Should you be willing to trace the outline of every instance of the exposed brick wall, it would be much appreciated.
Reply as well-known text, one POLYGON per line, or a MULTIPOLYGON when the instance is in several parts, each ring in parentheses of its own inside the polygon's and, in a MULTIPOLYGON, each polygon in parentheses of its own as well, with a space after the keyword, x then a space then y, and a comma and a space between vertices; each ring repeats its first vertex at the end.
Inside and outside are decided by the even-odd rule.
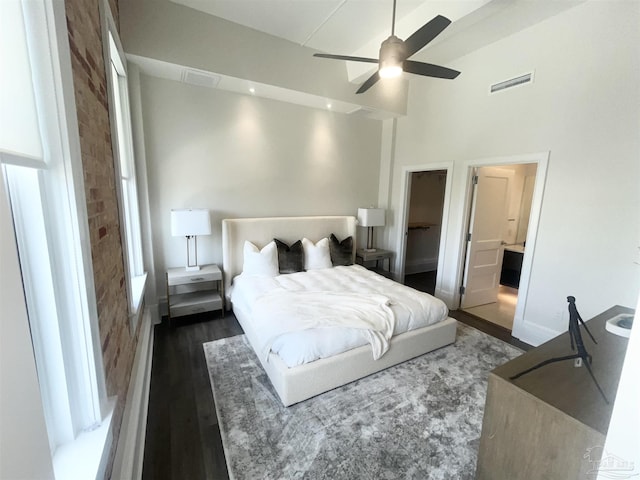
MULTIPOLYGON (((66 0, 66 11, 80 138, 93 266, 100 333, 108 396, 118 395, 118 400, 114 420, 114 446, 108 468, 110 473, 122 417, 137 339, 130 335, 122 240, 120 235, 119 214, 115 185, 116 181, 110 131, 107 84, 103 52, 99 0, 66 0)), ((117 0, 110 0, 112 13, 117 23, 118 17, 117 0)))

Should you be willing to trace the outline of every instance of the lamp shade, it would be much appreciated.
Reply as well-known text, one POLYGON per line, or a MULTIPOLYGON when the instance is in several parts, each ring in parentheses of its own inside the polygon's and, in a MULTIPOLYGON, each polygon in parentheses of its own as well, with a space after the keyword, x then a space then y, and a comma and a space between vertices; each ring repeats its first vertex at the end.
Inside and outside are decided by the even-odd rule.
POLYGON ((385 226, 385 210, 378 208, 358 208, 358 212, 357 216, 359 225, 363 227, 370 227, 385 226))
POLYGON ((209 211, 208 209, 182 209, 178 210, 171 210, 171 231, 173 236, 184 236, 207 235, 211 234, 211 227, 209 211))

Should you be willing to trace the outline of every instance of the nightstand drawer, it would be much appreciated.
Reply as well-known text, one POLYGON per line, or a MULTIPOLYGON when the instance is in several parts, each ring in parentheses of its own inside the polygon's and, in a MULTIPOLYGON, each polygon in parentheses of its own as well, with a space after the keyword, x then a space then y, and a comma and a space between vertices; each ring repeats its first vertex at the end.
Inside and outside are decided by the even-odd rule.
POLYGON ((223 273, 216 264, 202 266, 199 271, 187 271, 183 268, 176 268, 168 269, 166 273, 167 283, 167 290, 168 316, 170 326, 172 317, 179 317, 217 310, 221 311, 223 317, 225 312, 224 305, 224 296, 223 273))
POLYGON ((222 299, 219 293, 207 291, 205 292, 197 292, 181 295, 176 303, 171 303, 170 308, 171 316, 174 317, 189 315, 204 312, 218 310, 222 309, 222 299))
POLYGON ((169 285, 171 289, 171 294, 174 295, 188 294, 189 293, 206 290, 209 291, 215 290, 216 285, 215 282, 205 281, 207 282, 197 282, 182 284, 169 285))
POLYGON ((172 272, 172 275, 168 275, 168 282, 169 286, 180 285, 212 281, 218 281, 222 279, 221 271, 216 266, 216 270, 208 269, 206 267, 198 271, 188 272, 183 269, 178 269, 178 272, 172 272))

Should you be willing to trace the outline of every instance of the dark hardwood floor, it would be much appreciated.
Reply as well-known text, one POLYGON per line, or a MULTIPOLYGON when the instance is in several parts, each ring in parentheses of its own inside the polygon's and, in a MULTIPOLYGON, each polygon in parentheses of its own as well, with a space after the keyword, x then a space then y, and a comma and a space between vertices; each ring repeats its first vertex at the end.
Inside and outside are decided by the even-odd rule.
POLYGON ((503 327, 468 313, 461 310, 454 310, 449 312, 449 315, 459 321, 470 326, 512 345, 522 350, 526 351, 534 347, 512 336, 511 331, 503 327))
MULTIPOLYGON (((450 311, 450 316, 461 322, 502 340, 523 350, 529 350, 532 346, 521 341, 511 335, 511 331, 505 328, 476 316, 460 310, 450 311)), ((435 291, 437 271, 431 271, 405 275, 405 284, 416 289, 433 295, 435 291)))
MULTIPOLYGON (((244 333, 231 311, 223 319, 217 312, 179 318, 170 329, 166 318, 155 327, 153 359, 143 473, 143 480, 226 480, 228 475, 202 343, 244 333)), ((450 315, 460 321, 525 350, 531 347, 512 337, 508 330, 461 311, 451 311, 450 315)), ((423 275, 414 279, 410 286, 418 289, 435 287, 435 275, 423 275)))
POLYGON ((422 272, 413 274, 409 274, 405 275, 405 279, 404 284, 411 287, 416 289, 433 295, 435 291, 436 279, 437 271, 430 271, 428 272, 422 272))
POLYGON ((143 472, 143 480, 210 480, 229 479, 202 344, 210 341, 244 333, 232 312, 221 318, 219 312, 215 312, 177 319, 170 329, 166 318, 155 327, 153 358, 143 472))

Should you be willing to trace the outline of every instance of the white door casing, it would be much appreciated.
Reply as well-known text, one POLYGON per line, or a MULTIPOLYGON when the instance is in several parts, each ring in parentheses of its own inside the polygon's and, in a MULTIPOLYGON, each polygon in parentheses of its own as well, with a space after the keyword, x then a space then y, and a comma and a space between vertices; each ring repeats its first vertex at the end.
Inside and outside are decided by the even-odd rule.
POLYGON ((514 171, 493 167, 482 167, 477 170, 477 181, 473 192, 469 234, 467 245, 467 253, 465 263, 464 285, 465 289, 461 301, 461 307, 466 308, 496 302, 498 291, 504 251, 503 246, 503 232, 507 219, 510 191, 514 177, 514 171))
MULTIPOLYGON (((440 234, 437 271, 441 272, 444 266, 444 251, 446 247, 446 234, 448 230, 449 212, 449 208, 451 200, 452 182, 452 174, 453 164, 445 162, 427 164, 406 166, 402 168, 402 176, 403 182, 401 188, 401 195, 402 201, 399 208, 399 227, 396 231, 396 238, 394 242, 397 247, 397 252, 395 258, 395 280, 401 283, 404 283, 405 271, 406 249, 406 239, 408 232, 411 175, 416 172, 427 171, 446 170, 445 192, 442 216, 442 222, 440 234)), ((438 274, 436 282, 436 297, 441 287, 442 280, 438 274)))

